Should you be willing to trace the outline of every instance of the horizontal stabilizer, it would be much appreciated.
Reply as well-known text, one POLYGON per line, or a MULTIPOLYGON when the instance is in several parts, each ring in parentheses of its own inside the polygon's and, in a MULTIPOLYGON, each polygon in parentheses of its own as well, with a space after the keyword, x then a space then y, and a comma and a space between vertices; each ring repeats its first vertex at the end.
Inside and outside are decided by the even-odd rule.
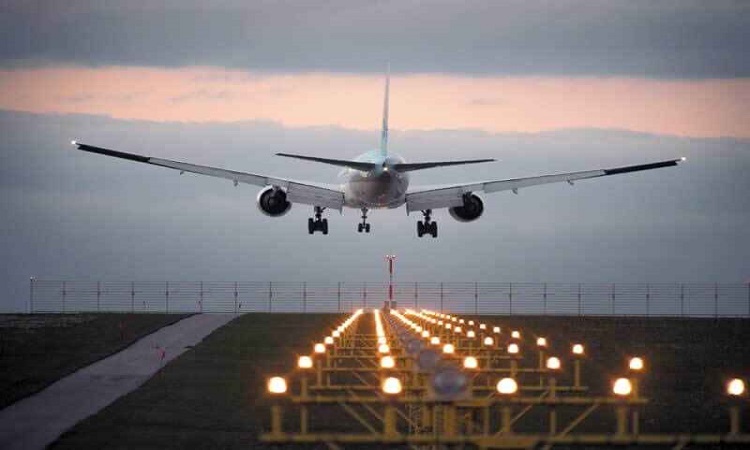
POLYGON ((399 172, 404 172, 447 166, 471 164, 490 162, 497 161, 494 159, 478 159, 476 160, 467 160, 451 161, 433 162, 411 163, 402 163, 393 165, 393 169, 399 172))
POLYGON ((361 171, 368 171, 373 170, 377 165, 373 163, 356 161, 332 159, 290 154, 282 153, 278 153, 275 155, 286 157, 299 159, 317 162, 337 166, 347 167, 361 171))

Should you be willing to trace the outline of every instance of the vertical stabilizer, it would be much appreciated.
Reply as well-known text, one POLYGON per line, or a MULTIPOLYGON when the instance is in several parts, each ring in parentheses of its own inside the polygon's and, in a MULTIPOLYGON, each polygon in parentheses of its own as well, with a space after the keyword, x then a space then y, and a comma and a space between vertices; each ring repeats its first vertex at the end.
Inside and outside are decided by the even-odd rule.
POLYGON ((389 102, 389 94, 390 72, 390 65, 389 63, 386 76, 385 93, 383 115, 381 135, 381 143, 380 147, 381 155, 383 156, 387 155, 388 133, 388 124, 389 102))

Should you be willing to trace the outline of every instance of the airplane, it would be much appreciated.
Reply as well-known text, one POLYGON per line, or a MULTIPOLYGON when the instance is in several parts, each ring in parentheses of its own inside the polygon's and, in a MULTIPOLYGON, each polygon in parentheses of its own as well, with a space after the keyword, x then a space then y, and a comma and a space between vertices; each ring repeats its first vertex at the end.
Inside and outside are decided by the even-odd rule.
POLYGON ((72 141, 79 150, 178 170, 182 175, 186 172, 231 180, 236 185, 243 183, 262 187, 256 198, 258 209, 269 217, 280 217, 289 212, 293 203, 305 204, 313 207, 313 217, 308 218, 308 231, 311 235, 318 231, 328 235, 328 220, 322 217, 326 209, 342 211, 344 207, 360 209, 362 216, 357 228, 359 232, 369 233, 368 212, 375 208, 398 208, 405 204, 407 215, 418 210, 425 219, 417 221, 417 237, 429 235, 436 239, 438 235, 437 222, 431 219, 433 210, 447 207, 451 217, 460 222, 472 222, 483 215, 484 204, 477 192, 488 194, 503 191, 510 191, 517 194, 519 189, 549 183, 566 182, 572 186, 575 181, 673 166, 677 166, 684 158, 621 167, 501 180, 481 181, 457 184, 436 188, 409 188, 409 172, 439 167, 490 162, 495 159, 478 159, 408 163, 400 156, 388 151, 390 72, 386 76, 380 147, 360 155, 353 160, 344 160, 284 153, 275 155, 342 167, 343 184, 335 188, 318 184, 208 166, 198 165, 119 151, 72 141))

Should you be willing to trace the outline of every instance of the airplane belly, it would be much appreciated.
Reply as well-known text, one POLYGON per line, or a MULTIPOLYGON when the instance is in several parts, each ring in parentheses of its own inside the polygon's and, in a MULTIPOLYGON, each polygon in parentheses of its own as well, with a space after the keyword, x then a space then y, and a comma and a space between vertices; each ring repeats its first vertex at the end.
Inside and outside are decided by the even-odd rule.
POLYGON ((359 208, 365 207, 370 208, 395 208, 404 204, 405 200, 405 194, 408 183, 408 179, 402 174, 398 174, 394 175, 387 172, 384 172, 376 176, 372 175, 355 174, 351 177, 346 184, 344 189, 345 195, 345 205, 350 207, 359 208))

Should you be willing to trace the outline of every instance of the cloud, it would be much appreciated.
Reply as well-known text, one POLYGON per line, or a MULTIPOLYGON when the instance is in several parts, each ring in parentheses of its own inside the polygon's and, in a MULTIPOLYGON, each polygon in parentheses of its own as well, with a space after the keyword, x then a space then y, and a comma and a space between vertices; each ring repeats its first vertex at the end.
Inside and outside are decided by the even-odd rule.
MULTIPOLYGON (((421 74, 423 75, 393 75, 391 94, 391 128, 396 129, 475 129, 490 132, 529 132, 573 128, 625 129, 639 132, 699 137, 750 137, 745 111, 750 99, 750 79, 662 80, 635 78, 559 77, 478 77, 421 74)), ((115 118, 157 121, 224 122, 253 120, 272 121, 291 127, 331 126, 364 130, 379 128, 383 86, 382 75, 307 73, 279 75, 202 67, 174 69, 127 67, 84 68, 76 67, 0 70, 0 109, 42 113, 75 113, 107 115, 115 118)))
POLYGON ((355 1, 322 3, 219 1, 207 6, 204 2, 190 1, 155 3, 146 0, 99 2, 73 0, 62 2, 10 1, 0 7, 0 64, 7 67, 29 64, 66 63, 89 65, 129 65, 175 67, 202 65, 275 72, 327 71, 353 73, 381 73, 387 60, 398 73, 453 73, 483 75, 631 76, 665 78, 725 78, 750 76, 750 58, 745 47, 750 38, 750 6, 745 2, 723 1, 649 1, 594 2, 574 0, 551 2, 507 1, 452 2, 355 1))

